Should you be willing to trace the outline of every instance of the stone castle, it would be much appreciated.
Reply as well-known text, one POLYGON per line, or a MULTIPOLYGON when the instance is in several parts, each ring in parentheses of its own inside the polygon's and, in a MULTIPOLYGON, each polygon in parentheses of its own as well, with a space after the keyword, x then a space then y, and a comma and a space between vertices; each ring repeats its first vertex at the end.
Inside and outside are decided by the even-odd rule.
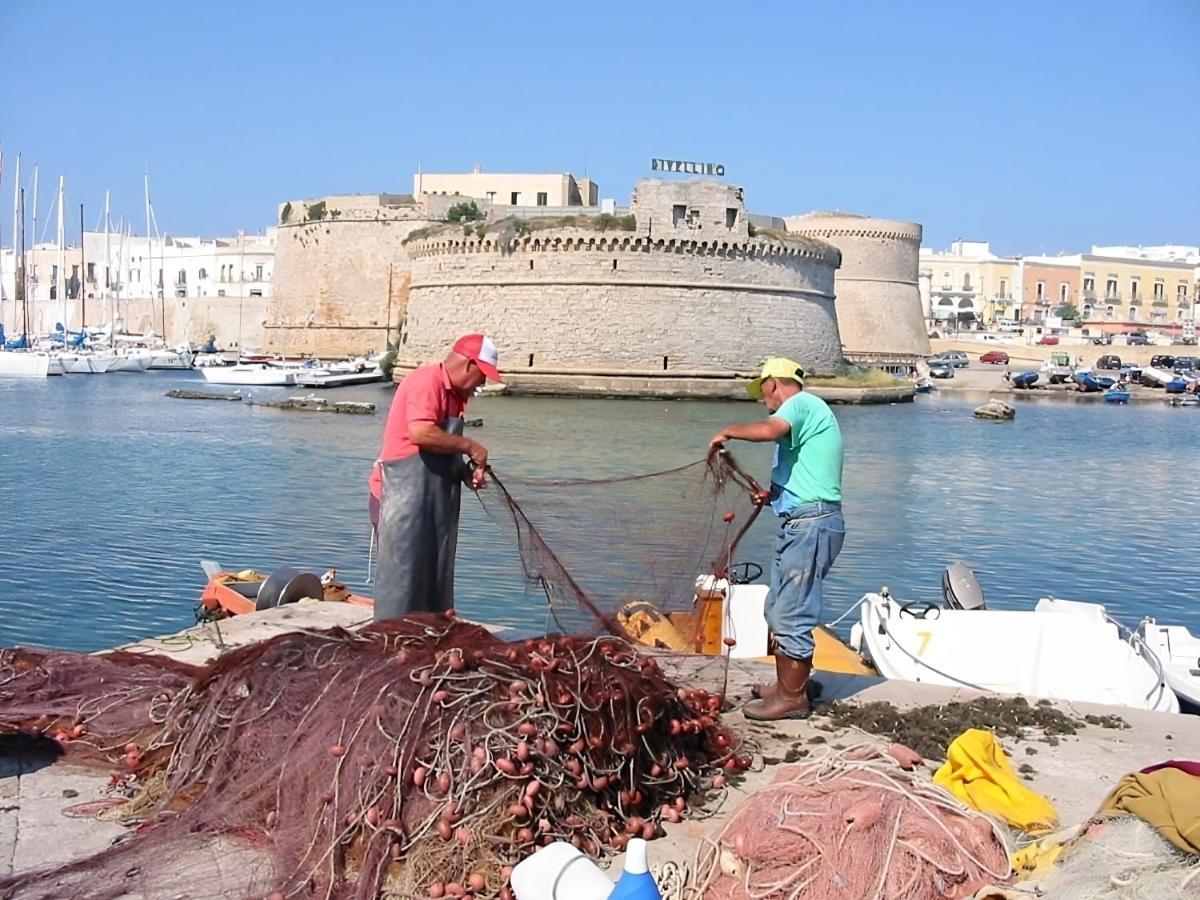
POLYGON ((551 391, 729 395, 731 379, 747 376, 767 355, 789 355, 817 373, 829 373, 846 357, 902 366, 928 353, 916 280, 920 226, 837 214, 767 220, 780 227, 755 226, 740 189, 718 181, 640 181, 627 215, 600 214, 594 207, 574 215, 526 218, 520 210, 476 200, 482 220, 447 223, 448 211, 467 198, 454 195, 335 196, 281 207, 273 291, 265 327, 269 347, 277 353, 331 355, 383 348, 388 341, 398 342, 397 363, 401 370, 441 356, 457 335, 478 329, 490 333, 501 349, 501 368, 515 389, 551 391))

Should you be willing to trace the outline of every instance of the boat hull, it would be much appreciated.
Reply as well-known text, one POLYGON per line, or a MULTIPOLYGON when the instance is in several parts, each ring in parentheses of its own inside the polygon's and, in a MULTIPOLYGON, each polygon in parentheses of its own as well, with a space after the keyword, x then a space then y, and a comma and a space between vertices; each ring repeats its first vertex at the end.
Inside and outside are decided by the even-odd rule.
POLYGON ((296 372, 260 364, 253 365, 238 365, 231 367, 207 367, 200 370, 208 383, 225 385, 266 387, 273 386, 285 387, 296 385, 296 372))
MULTIPOLYGON (((48 355, 24 351, 0 351, 0 377, 13 378, 45 378, 54 373, 50 371, 52 360, 48 355)), ((59 364, 57 374, 62 374, 62 368, 59 364)))
POLYGON ((152 352, 148 369, 178 370, 192 368, 195 356, 189 352, 180 352, 165 350, 152 352))
POLYGON ((68 374, 106 374, 116 362, 117 356, 78 354, 74 355, 68 354, 59 357, 61 363, 68 374))
POLYGON ((934 609, 921 619, 907 613, 894 598, 869 593, 863 600, 860 639, 881 675, 890 679, 929 683, 1047 699, 1096 703, 1178 713, 1178 698, 1133 641, 1123 640, 1116 625, 1104 617, 1102 606, 1042 600, 1034 611, 934 609))
POLYGON ((131 354, 119 354, 114 362, 109 368, 109 372, 126 372, 139 373, 147 370, 151 362, 151 356, 148 354, 141 355, 131 354))

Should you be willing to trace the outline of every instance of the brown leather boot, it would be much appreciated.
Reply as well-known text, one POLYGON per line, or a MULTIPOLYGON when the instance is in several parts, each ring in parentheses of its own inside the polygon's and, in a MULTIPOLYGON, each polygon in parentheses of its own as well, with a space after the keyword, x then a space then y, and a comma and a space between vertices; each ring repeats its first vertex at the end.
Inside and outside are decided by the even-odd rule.
POLYGON ((811 671, 811 661, 793 659, 777 652, 776 657, 777 685, 773 695, 747 703, 742 710, 745 717, 750 720, 769 721, 784 719, 803 719, 811 716, 811 705, 806 692, 806 687, 811 671))
MULTIPOLYGON (((777 691, 777 682, 771 682, 752 686, 750 695, 755 699, 764 699, 773 696, 777 691)), ((805 686, 805 691, 810 703, 814 703, 821 695, 823 687, 820 681, 810 676, 805 686)))

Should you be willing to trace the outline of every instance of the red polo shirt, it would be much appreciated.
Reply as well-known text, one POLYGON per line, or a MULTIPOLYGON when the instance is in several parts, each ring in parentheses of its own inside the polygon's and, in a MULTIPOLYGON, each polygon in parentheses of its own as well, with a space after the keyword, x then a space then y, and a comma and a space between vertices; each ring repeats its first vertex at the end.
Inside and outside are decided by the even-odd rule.
MULTIPOLYGON (((407 458, 416 454, 420 450, 410 437, 410 430, 413 426, 429 424, 442 428, 448 419, 464 415, 467 401, 452 385, 443 362, 417 368, 405 377, 395 391, 385 428, 378 461, 389 462, 407 458)), ((381 498, 382 484, 381 473, 377 464, 372 467, 369 483, 371 494, 377 499, 381 498)))

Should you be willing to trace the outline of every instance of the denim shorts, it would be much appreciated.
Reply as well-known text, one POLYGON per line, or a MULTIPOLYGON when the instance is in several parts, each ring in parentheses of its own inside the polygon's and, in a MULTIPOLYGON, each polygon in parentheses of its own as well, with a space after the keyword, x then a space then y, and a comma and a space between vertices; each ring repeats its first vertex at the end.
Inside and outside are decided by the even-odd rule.
POLYGON ((782 522, 776 542, 771 575, 771 587, 764 608, 766 621, 777 642, 779 652, 793 659, 811 660, 815 647, 813 631, 820 621, 823 598, 823 580, 841 551, 845 536, 845 526, 840 504, 820 502, 805 505, 795 510, 782 522))

